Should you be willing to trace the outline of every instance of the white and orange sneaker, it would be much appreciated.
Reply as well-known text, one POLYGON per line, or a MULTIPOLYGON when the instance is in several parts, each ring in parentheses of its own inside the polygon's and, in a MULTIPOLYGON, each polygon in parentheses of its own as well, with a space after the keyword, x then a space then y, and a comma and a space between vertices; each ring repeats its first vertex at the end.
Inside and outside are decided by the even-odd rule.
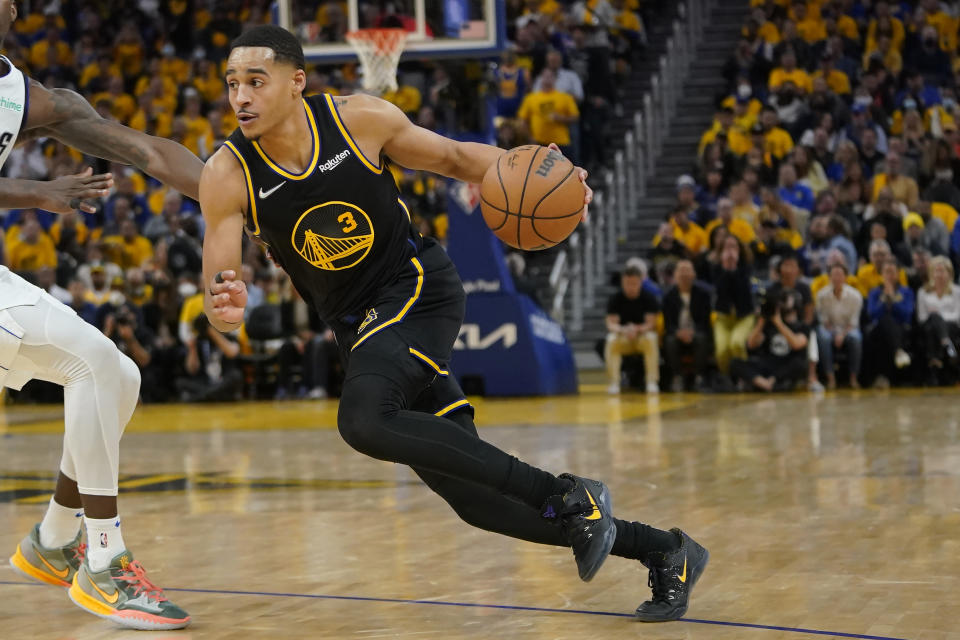
POLYGON ((77 572, 68 593, 72 601, 81 608, 93 614, 129 628, 144 630, 170 630, 185 628, 191 621, 189 614, 168 600, 161 589, 150 582, 142 565, 133 559, 132 553, 125 550, 116 556, 105 570, 95 573, 90 571, 88 562, 84 561, 77 572))
POLYGON ((85 556, 86 545, 80 542, 82 533, 78 532, 76 538, 67 546, 47 549, 40 544, 38 523, 19 544, 15 553, 9 560, 11 567, 19 573, 34 580, 56 586, 69 587, 85 556))

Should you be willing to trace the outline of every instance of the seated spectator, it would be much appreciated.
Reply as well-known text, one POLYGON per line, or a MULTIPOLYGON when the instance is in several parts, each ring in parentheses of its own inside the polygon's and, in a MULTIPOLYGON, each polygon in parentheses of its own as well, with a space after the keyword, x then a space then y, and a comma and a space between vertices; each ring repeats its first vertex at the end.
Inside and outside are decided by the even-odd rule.
POLYGON ((863 217, 863 225, 860 231, 858 242, 858 249, 861 254, 867 253, 867 249, 875 234, 874 226, 879 225, 883 227, 881 239, 885 239, 894 253, 901 254, 903 250, 903 241, 904 237, 903 222, 908 212, 907 206, 895 200, 891 189, 885 188, 880 193, 876 201, 865 209, 863 217))
POLYGON ((108 236, 102 239, 109 256, 123 269, 141 266, 153 256, 153 246, 147 238, 140 234, 136 224, 133 220, 126 220, 120 224, 120 234, 108 236))
MULTIPOLYGON (((810 284, 811 295, 816 300, 820 292, 830 285, 830 272, 834 266, 839 264, 847 267, 847 262, 843 253, 837 249, 833 249, 828 252, 824 271, 814 278, 810 284)), ((851 286, 859 292, 859 282, 856 277, 848 268, 846 279, 846 283, 851 286)))
POLYGON ((781 201, 789 205, 794 211, 797 229, 804 229, 815 206, 814 194, 809 187, 797 181, 796 169, 792 163, 787 162, 781 165, 779 173, 779 183, 777 194, 781 201))
POLYGON ((896 371, 909 367, 912 360, 905 348, 915 307, 914 293, 906 286, 900 283, 898 274, 902 274, 895 259, 891 257, 884 261, 881 268, 882 283, 871 290, 867 301, 868 327, 865 344, 870 363, 867 369, 874 377, 874 387, 884 389, 889 387, 896 371))
MULTIPOLYGON (((858 288, 862 295, 868 296, 870 292, 881 285, 883 281, 882 272, 883 265, 894 257, 886 240, 875 240, 870 243, 869 254, 869 261, 861 266, 857 272, 858 288)), ((907 286, 906 274, 903 269, 899 269, 898 283, 902 286, 907 286)))
POLYGON ((681 355, 693 356, 695 376, 694 384, 696 389, 702 389, 707 366, 711 343, 711 296, 707 288, 694 280, 696 276, 692 262, 682 259, 676 266, 675 277, 676 285, 665 294, 663 302, 664 332, 664 346, 667 364, 673 379, 670 388, 674 391, 683 391, 681 355))
MULTIPOLYGON (((906 253, 912 256, 914 252, 921 250, 925 250, 934 255, 944 255, 947 253, 942 248, 933 244, 936 241, 933 236, 926 236, 925 221, 918 213, 910 213, 903 218, 904 238, 906 253)), ((939 222, 937 219, 931 222, 939 222)))
POLYGON ((810 148, 802 146, 798 146, 794 148, 791 156, 791 160, 798 178, 798 183, 807 187, 813 192, 815 196, 826 190, 830 185, 823 167, 815 158, 810 148))
POLYGON ((785 81, 776 92, 771 94, 769 98, 769 104, 776 109, 777 117, 779 121, 792 138, 796 138, 802 135, 804 125, 808 119, 809 111, 809 105, 792 81, 785 81))
POLYGON ((753 200, 751 192, 745 180, 739 180, 732 185, 730 191, 730 197, 732 201, 732 214, 734 218, 741 220, 755 230, 759 223, 759 208, 753 200))
POLYGON ((730 365, 731 376, 737 381, 748 384, 754 389, 770 392, 775 389, 793 389, 808 373, 808 339, 809 327, 802 322, 796 309, 789 309, 784 304, 785 298, 780 299, 775 292, 768 290, 766 299, 761 304, 760 313, 747 339, 746 347, 752 354, 746 358, 735 358, 730 365))
POLYGON ((818 348, 820 364, 827 381, 827 389, 836 389, 836 375, 834 367, 834 349, 841 350, 846 353, 850 387, 855 389, 859 388, 858 377, 862 353, 862 335, 859 329, 860 316, 863 304, 863 299, 858 290, 848 283, 850 275, 844 263, 841 259, 831 266, 828 274, 822 274, 829 278, 829 286, 823 288, 817 295, 816 308, 820 323, 817 329, 818 348))
POLYGON ((620 393, 622 370, 622 356, 642 354, 645 366, 647 393, 654 394, 659 393, 659 347, 656 329, 656 317, 660 310, 660 304, 654 295, 642 288, 647 275, 645 262, 632 260, 624 269, 621 275, 621 289, 608 300, 606 320, 607 333, 604 354, 609 384, 608 393, 615 394, 620 393))
POLYGON ((572 154, 570 129, 579 119, 579 110, 573 96, 555 89, 556 75, 551 69, 545 69, 538 80, 541 90, 531 92, 525 96, 518 111, 518 118, 526 123, 531 137, 537 144, 546 145, 556 142, 565 156, 577 160, 572 154))
POLYGON ((332 330, 326 326, 313 309, 299 295, 286 279, 288 284, 284 291, 284 298, 280 305, 283 328, 287 338, 279 352, 279 370, 277 384, 277 399, 292 397, 314 399, 323 399, 332 394, 329 375, 332 362, 338 358, 338 351, 332 330), (293 374, 299 368, 299 387, 293 374))
POLYGON ((205 314, 201 313, 193 320, 191 336, 186 342, 186 357, 184 366, 187 377, 177 379, 177 385, 181 401, 186 402, 217 401, 234 401, 239 397, 243 380, 243 375, 236 358, 240 355, 240 348, 234 335, 221 333, 211 326, 205 314))
POLYGON ((712 143, 721 133, 727 137, 727 145, 731 152, 737 155, 742 155, 748 150, 751 144, 745 133, 749 128, 742 129, 735 124, 735 110, 729 107, 723 107, 718 111, 710 128, 701 137, 698 149, 698 156, 702 156, 708 144, 712 143))
MULTIPOLYGON (((956 213, 950 206, 942 203, 921 199, 918 203, 916 211, 919 215, 923 224, 922 244, 934 255, 940 256, 949 255, 950 239, 950 233, 947 229, 952 229, 957 220, 956 213), (944 220, 953 218, 949 226, 944 220)), ((906 218, 904 223, 906 227, 906 218)))
POLYGON ((917 181, 901 172, 902 163, 899 154, 891 150, 886 156, 884 166, 884 172, 875 174, 871 181, 871 187, 872 201, 876 201, 885 187, 891 190, 893 199, 906 205, 908 209, 915 210, 919 199, 919 191, 917 181))
POLYGON ((935 377, 948 363, 954 369, 958 364, 958 357, 956 345, 960 343, 960 290, 954 282, 954 273, 952 265, 948 259, 942 256, 931 258, 929 267, 930 277, 925 286, 920 289, 917 298, 917 320, 925 339, 925 351, 928 365, 935 377))
POLYGON ((944 51, 939 47, 939 37, 936 27, 928 24, 922 28, 919 46, 915 46, 908 52, 905 63, 922 75, 924 80, 931 85, 938 86, 946 84, 952 77, 950 59, 944 51))
POLYGON ((850 239, 850 230, 845 220, 839 214, 835 214, 827 216, 827 225, 828 241, 827 245, 828 251, 839 250, 845 259, 848 272, 852 274, 856 267, 857 263, 857 254, 856 249, 853 243, 850 239))
POLYGON ((786 82, 792 82, 803 94, 807 94, 813 91, 811 78, 807 72, 798 66, 796 53, 794 49, 790 48, 785 48, 780 56, 780 66, 774 68, 770 74, 768 86, 771 91, 776 91, 786 82))
POLYGON ((919 249, 911 256, 912 262, 911 266, 907 271, 908 286, 914 291, 915 295, 926 285, 930 278, 929 268, 929 264, 933 256, 925 249, 919 249))
POLYGON ((69 254, 79 262, 83 260, 86 243, 90 236, 90 232, 87 226, 80 218, 75 210, 67 213, 59 215, 57 220, 50 227, 49 234, 58 252, 69 254))
POLYGON ((705 183, 698 191, 696 196, 698 205, 695 222, 701 226, 705 226, 717 217, 717 209, 719 201, 725 196, 724 175, 724 166, 722 162, 713 165, 708 168, 705 175, 705 183))
POLYGON ((87 293, 87 287, 83 280, 75 278, 68 284, 68 290, 72 299, 66 304, 78 314, 83 320, 92 325, 96 326, 97 310, 97 305, 93 304, 88 298, 87 293))
POLYGON ((763 138, 763 151, 770 154, 776 160, 782 160, 793 148, 794 144, 791 135, 783 128, 779 126, 779 118, 776 110, 772 106, 767 106, 762 109, 760 123, 762 128, 763 138))
POLYGON ((833 55, 828 52, 824 52, 820 58, 820 69, 813 74, 814 79, 819 77, 823 77, 831 91, 838 95, 847 96, 851 95, 851 87, 850 80, 846 73, 834 67, 834 62, 833 55))
POLYGON ((659 240, 652 248, 649 254, 649 261, 653 270, 653 276, 659 284, 663 284, 665 280, 664 276, 668 269, 674 269, 678 261, 687 256, 687 249, 675 240, 673 227, 669 222, 665 222, 660 225, 658 234, 659 240))
POLYGON ((8 265, 11 270, 17 272, 32 272, 44 267, 56 268, 58 262, 55 247, 48 234, 44 232, 36 218, 29 218, 23 224, 15 243, 11 243, 7 252, 8 265))
POLYGON ((713 329, 715 353, 718 368, 723 375, 730 373, 730 363, 733 358, 747 358, 746 341, 754 325, 754 304, 751 280, 750 254, 733 235, 727 235, 721 248, 720 263, 714 266, 714 272, 711 279, 716 291, 714 309, 717 314, 713 329))
POLYGON ((827 255, 829 251, 827 225, 828 216, 816 215, 811 219, 808 231, 808 240, 799 252, 805 265, 805 270, 808 275, 814 276, 824 272, 825 268, 827 255))
POLYGON ((742 244, 748 246, 756 240, 756 234, 753 227, 742 219, 734 217, 733 211, 734 209, 733 201, 729 198, 721 198, 718 203, 718 217, 706 225, 705 231, 709 236, 716 227, 721 225, 727 228, 729 232, 738 238, 742 244))

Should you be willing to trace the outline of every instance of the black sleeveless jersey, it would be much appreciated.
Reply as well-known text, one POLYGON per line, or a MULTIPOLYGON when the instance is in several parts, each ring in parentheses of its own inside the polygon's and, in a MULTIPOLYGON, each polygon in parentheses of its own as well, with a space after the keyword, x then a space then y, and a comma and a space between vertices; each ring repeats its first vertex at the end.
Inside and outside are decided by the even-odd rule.
POLYGON ((330 95, 324 94, 303 99, 312 137, 312 160, 304 173, 294 174, 274 163, 256 141, 248 140, 238 127, 224 144, 238 158, 246 178, 248 203, 245 223, 248 232, 268 245, 273 255, 289 275, 298 291, 328 322, 364 313, 380 289, 397 278, 399 272, 422 248, 422 239, 411 223, 409 212, 400 198, 394 179, 388 170, 364 157, 345 126, 330 95))

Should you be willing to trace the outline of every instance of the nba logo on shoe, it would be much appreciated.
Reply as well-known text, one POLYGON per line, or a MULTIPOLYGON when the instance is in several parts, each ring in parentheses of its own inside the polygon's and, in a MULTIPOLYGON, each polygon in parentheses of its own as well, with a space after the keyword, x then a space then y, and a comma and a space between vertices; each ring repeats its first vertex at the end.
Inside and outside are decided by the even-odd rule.
POLYGON ((105 532, 101 532, 100 535, 100 545, 103 549, 104 548, 108 547, 108 534, 105 532))

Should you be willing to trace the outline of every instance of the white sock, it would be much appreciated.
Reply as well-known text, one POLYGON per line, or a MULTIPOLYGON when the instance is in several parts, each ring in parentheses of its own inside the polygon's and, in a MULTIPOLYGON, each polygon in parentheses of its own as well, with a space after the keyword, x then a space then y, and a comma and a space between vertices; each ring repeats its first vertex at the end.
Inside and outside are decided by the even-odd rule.
POLYGON ((107 519, 99 519, 85 518, 87 534, 87 560, 91 571, 96 573, 102 571, 108 567, 115 556, 125 550, 125 545, 122 536, 120 525, 120 516, 107 519))
POLYGON ((49 549, 62 547, 67 545, 75 539, 80 529, 84 512, 82 508, 70 508, 59 504, 51 497, 48 508, 39 527, 40 544, 44 547, 49 549))

